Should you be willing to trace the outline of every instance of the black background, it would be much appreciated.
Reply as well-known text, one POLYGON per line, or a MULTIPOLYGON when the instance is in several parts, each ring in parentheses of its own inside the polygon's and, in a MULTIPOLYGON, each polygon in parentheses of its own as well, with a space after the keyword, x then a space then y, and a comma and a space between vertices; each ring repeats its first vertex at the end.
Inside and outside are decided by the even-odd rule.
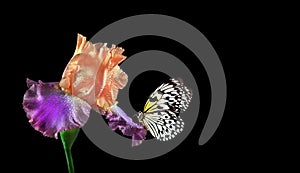
MULTIPOLYGON (((176 149, 161 157, 143 161, 134 161, 117 158, 99 150, 81 131, 72 149, 76 172, 104 172, 104 169, 108 168, 114 171, 144 171, 149 169, 158 170, 175 170, 179 167, 190 170, 208 170, 213 171, 220 168, 226 170, 257 170, 260 166, 268 167, 270 158, 276 161, 277 154, 269 144, 264 141, 272 136, 271 130, 262 131, 258 130, 264 125, 259 118, 263 113, 258 111, 261 107, 259 98, 253 95, 255 89, 262 87, 259 83, 248 82, 260 67, 256 67, 252 60, 264 61, 255 57, 261 48, 261 43, 255 32, 263 33, 267 30, 263 26, 272 20, 263 8, 250 7, 230 8, 216 8, 210 5, 197 6, 191 5, 172 7, 150 6, 125 8, 121 10, 113 9, 115 5, 105 5, 92 8, 93 4, 85 8, 78 4, 76 8, 49 8, 45 6, 22 11, 17 15, 11 18, 13 24, 8 24, 10 31, 8 44, 12 45, 11 55, 7 60, 12 60, 13 68, 17 69, 17 73, 7 73, 6 78, 13 79, 10 85, 14 87, 13 92, 8 98, 10 103, 14 106, 6 122, 5 143, 9 154, 4 158, 9 163, 13 163, 9 168, 13 172, 21 167, 22 172, 68 172, 61 141, 45 137, 31 127, 22 108, 22 99, 26 89, 26 78, 48 82, 59 80, 66 65, 74 52, 78 33, 90 38, 97 32, 110 23, 134 15, 152 13, 163 14, 173 16, 190 23, 206 36, 216 51, 223 65, 227 80, 228 94, 225 112, 221 124, 212 138, 203 146, 198 146, 199 131, 204 125, 209 107, 209 87, 206 74, 202 66, 193 66, 191 62, 187 62, 198 76, 201 89, 201 107, 203 114, 197 121, 196 127, 184 142, 179 145, 176 149)), ((139 51, 149 49, 160 49, 181 57, 188 55, 192 56, 190 52, 179 45, 169 40, 155 37, 141 37, 120 44, 125 50, 124 55, 129 56, 139 51), (164 47, 166 43, 171 46, 164 47), (154 41, 157 45, 153 46, 154 41)))

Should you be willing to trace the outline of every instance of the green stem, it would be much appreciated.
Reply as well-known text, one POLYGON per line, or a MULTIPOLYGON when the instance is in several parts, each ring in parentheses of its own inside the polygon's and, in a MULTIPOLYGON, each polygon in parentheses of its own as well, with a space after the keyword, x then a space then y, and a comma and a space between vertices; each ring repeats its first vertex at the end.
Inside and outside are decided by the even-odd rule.
POLYGON ((75 171, 74 172, 74 167, 71 151, 71 149, 68 149, 64 148, 66 158, 67 162, 68 168, 69 173, 74 173, 75 171))
POLYGON ((77 137, 80 129, 78 128, 74 128, 76 129, 68 130, 61 132, 60 133, 61 140, 63 145, 66 158, 67 162, 68 169, 69 173, 74 173, 74 166, 72 156, 71 149, 73 145, 73 144, 77 137))

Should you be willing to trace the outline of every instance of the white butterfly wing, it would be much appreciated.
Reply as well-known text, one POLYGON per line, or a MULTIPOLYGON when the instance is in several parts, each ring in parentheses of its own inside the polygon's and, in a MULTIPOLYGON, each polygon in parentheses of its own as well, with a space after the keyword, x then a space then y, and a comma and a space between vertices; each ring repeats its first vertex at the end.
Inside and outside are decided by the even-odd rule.
POLYGON ((144 116, 143 123, 153 136, 159 140, 165 141, 169 140, 173 138, 178 134, 183 131, 184 123, 180 116, 176 116, 173 112, 167 110, 165 111, 158 112, 152 113, 145 113, 144 116))
POLYGON ((172 79, 167 83, 161 85, 151 94, 144 107, 144 110, 139 119, 142 124, 148 129, 153 136, 159 140, 166 141, 173 138, 182 131, 183 131, 184 123, 179 115, 180 111, 185 111, 188 107, 192 97, 191 91, 185 86, 184 86, 182 82, 174 79, 172 79))

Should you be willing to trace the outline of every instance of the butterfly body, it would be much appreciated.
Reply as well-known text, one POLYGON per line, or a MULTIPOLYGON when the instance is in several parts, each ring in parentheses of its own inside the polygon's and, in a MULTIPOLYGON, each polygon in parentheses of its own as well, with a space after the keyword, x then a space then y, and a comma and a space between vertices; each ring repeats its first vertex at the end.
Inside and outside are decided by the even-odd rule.
POLYGON ((189 89, 184 86, 182 82, 172 79, 166 83, 164 83, 157 88, 149 97, 144 107, 143 111, 138 113, 138 120, 156 139, 160 140, 165 141, 169 140, 173 138, 178 134, 183 131, 184 123, 182 119, 179 115, 181 112, 186 110, 192 98, 192 94, 189 89))

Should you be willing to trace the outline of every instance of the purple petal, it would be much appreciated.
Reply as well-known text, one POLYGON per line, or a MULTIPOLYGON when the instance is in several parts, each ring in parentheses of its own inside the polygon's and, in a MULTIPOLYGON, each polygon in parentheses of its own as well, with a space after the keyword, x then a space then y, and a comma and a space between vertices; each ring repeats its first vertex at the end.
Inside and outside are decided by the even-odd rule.
POLYGON ((124 135, 133 137, 132 138, 132 146, 136 146, 141 144, 144 139, 145 139, 147 131, 144 128, 144 127, 133 122, 131 118, 119 107, 116 105, 114 105, 111 110, 111 113, 106 113, 105 116, 107 120, 108 118, 108 123, 111 129, 114 130, 118 129, 121 130, 124 135))
POLYGON ((69 130, 75 128, 79 128, 83 126, 87 121, 90 113, 91 107, 88 103, 84 101, 79 98, 65 93, 58 89, 58 82, 49 83, 37 82, 27 79, 27 85, 29 88, 26 92, 23 99, 23 107, 26 113, 30 123, 34 129, 40 132, 44 135, 49 137, 53 137, 57 138, 58 133, 65 130, 69 130))

